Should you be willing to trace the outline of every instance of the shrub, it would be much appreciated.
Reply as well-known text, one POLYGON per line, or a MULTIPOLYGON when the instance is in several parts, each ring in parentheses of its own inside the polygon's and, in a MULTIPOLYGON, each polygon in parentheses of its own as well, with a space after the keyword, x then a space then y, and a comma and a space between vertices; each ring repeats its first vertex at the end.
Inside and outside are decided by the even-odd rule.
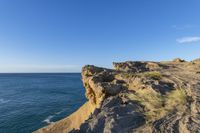
POLYGON ((159 72, 155 71, 151 71, 149 72, 145 72, 144 71, 143 76, 157 80, 160 80, 162 78, 162 74, 159 72))
POLYGON ((185 105, 187 98, 187 96, 183 89, 178 89, 174 90, 170 92, 166 95, 166 100, 165 104, 166 104, 165 106, 167 110, 171 110, 175 108, 179 109, 183 109, 181 108, 185 105))
POLYGON ((126 78, 130 78, 134 77, 134 74, 130 72, 124 72, 120 74, 122 77, 128 79, 126 78))
POLYGON ((128 94, 127 97, 131 100, 139 102, 140 104, 144 106, 145 110, 145 114, 148 122, 151 122, 159 119, 163 117, 169 113, 171 111, 175 109, 180 110, 182 110, 184 105, 185 105, 187 98, 186 94, 185 93, 182 89, 177 89, 172 91, 165 95, 160 95, 162 94, 158 93, 151 89, 142 89, 144 90, 139 90, 135 93, 128 94))

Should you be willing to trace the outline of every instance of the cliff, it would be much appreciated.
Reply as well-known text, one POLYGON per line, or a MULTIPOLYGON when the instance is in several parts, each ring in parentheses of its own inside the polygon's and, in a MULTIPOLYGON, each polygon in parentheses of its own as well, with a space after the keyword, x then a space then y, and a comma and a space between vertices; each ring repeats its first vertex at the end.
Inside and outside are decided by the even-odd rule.
POLYGON ((85 88, 88 101, 83 106, 70 116, 62 120, 34 132, 37 133, 64 133, 68 132, 73 133, 167 133, 172 133, 176 132, 185 133, 200 133, 200 59, 189 62, 179 59, 174 59, 176 60, 165 62, 141 62, 137 61, 133 62, 131 61, 119 63, 113 63, 114 69, 101 68, 90 65, 83 67, 82 74, 82 78, 85 88))

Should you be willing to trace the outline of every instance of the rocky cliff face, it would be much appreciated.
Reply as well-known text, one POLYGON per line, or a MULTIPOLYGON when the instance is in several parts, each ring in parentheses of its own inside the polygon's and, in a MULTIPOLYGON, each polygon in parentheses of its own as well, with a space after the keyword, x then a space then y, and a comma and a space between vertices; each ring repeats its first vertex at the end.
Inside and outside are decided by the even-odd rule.
POLYGON ((84 105, 76 112, 68 117, 47 127, 41 129, 35 132, 46 133, 58 133, 62 132, 79 133, 152 133, 173 133, 177 132, 184 133, 200 133, 200 59, 189 62, 180 59, 176 59, 169 62, 131 62, 113 63, 114 69, 101 68, 90 65, 83 67, 82 74, 83 83, 86 90, 86 97, 88 98, 88 102, 84 105))

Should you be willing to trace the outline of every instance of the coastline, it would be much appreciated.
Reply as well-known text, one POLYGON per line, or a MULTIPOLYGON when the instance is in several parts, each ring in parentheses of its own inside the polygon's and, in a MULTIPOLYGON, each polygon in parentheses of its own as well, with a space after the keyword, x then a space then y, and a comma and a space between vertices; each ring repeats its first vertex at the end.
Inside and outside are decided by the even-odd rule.
POLYGON ((38 130, 33 132, 34 133, 47 133, 45 132, 52 133, 66 133, 74 129, 80 129, 81 124, 86 120, 88 119, 91 114, 92 114, 95 109, 94 105, 92 105, 89 101, 84 104, 76 111, 67 117, 57 122, 51 124, 38 130))
POLYGON ((152 133, 152 132, 159 133, 168 130, 171 132, 179 131, 180 132, 198 132, 200 124, 197 117, 200 109, 198 103, 200 95, 199 90, 199 81, 200 77, 199 73, 200 63, 200 58, 189 62, 178 58, 171 61, 160 62, 144 61, 113 63, 115 69, 110 69, 102 68, 91 65, 84 66, 82 70, 82 79, 88 101, 75 112, 66 118, 34 132, 35 133, 88 133, 108 133, 117 132, 121 133, 132 132, 137 133, 141 132, 152 133), (193 119, 194 121, 188 122, 189 119, 193 119), (178 129, 174 127, 178 125, 178 129), (167 124, 169 122, 172 124, 167 124))

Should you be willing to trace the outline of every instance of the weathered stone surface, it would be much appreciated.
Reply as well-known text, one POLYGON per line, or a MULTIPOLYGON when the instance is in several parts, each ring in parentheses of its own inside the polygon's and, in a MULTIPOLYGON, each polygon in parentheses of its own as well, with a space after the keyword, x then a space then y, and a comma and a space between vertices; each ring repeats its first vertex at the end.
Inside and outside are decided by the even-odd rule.
POLYGON ((103 133, 101 132, 108 133, 120 133, 127 132, 130 130, 128 129, 139 127, 137 126, 143 125, 145 121, 144 116, 140 111, 139 111, 141 107, 134 104, 129 103, 128 105, 120 103, 122 102, 119 97, 109 97, 104 101, 102 106, 100 110, 96 113, 91 116, 89 120, 88 120, 81 126, 80 130, 75 130, 70 133, 80 133, 78 132, 85 133, 103 133))
POLYGON ((185 62, 185 60, 179 58, 175 58, 173 61, 174 63, 178 63, 185 62))
POLYGON ((113 64, 114 68, 119 71, 134 72, 143 72, 147 71, 160 69, 161 67, 158 63, 152 62, 141 62, 137 61, 133 62, 132 61, 128 61, 128 62, 115 63, 115 61, 113 64))
POLYGON ((178 58, 173 61, 165 62, 130 62, 114 63, 114 70, 88 65, 82 68, 82 79, 86 92, 86 96, 88 100, 87 104, 82 106, 78 111, 66 118, 54 124, 39 130, 35 133, 58 133, 62 132, 79 133, 177 133, 200 133, 200 73, 199 75, 200 67, 200 63, 199 59, 189 62, 187 62, 178 58))
POLYGON ((102 101, 104 100, 106 96, 110 96, 118 94, 123 88, 121 84, 116 83, 116 81, 114 81, 114 76, 115 72, 112 71, 112 70, 100 68, 93 66, 88 66, 90 65, 83 67, 82 74, 83 83, 85 87, 86 91, 86 96, 91 103, 93 103, 97 108, 101 106, 102 101))
POLYGON ((200 64, 200 58, 196 59, 192 61, 193 63, 200 64))

